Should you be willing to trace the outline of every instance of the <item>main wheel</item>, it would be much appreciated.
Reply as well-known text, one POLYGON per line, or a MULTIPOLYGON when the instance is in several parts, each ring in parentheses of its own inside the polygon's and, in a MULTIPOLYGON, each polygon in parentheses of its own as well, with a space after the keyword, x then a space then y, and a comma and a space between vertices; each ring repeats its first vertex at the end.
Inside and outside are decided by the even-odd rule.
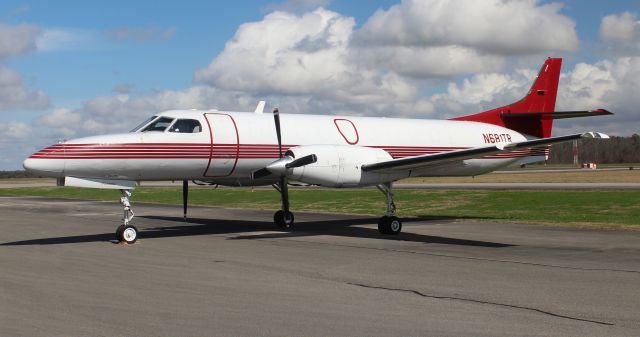
POLYGON ((278 210, 274 215, 274 223, 279 227, 287 228, 288 229, 293 227, 294 221, 294 217, 293 213, 289 212, 285 212, 282 210, 278 210))
POLYGON ((120 242, 125 242, 129 244, 134 244, 137 240, 138 235, 138 231, 136 227, 132 225, 125 225, 121 233, 121 235, 119 239, 120 242))
POLYGON ((396 235, 400 233, 402 229, 402 223, 397 217, 393 216, 382 216, 378 222, 378 229, 381 234, 385 234, 396 235))
POLYGON ((118 225, 116 232, 115 231, 116 240, 118 241, 122 241, 122 234, 124 230, 125 226, 126 225, 120 225, 119 227, 118 225))

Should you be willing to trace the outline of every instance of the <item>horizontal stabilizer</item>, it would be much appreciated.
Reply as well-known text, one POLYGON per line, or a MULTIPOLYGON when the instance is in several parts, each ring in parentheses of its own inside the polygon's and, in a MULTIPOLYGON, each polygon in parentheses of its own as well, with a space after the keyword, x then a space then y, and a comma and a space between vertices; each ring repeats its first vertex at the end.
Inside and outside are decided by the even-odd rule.
POLYGON ((502 112, 500 116, 504 119, 513 118, 529 118, 554 119, 558 119, 575 118, 582 117, 599 116, 612 115, 613 113, 604 109, 595 109, 597 110, 581 111, 564 111, 542 112, 502 112))

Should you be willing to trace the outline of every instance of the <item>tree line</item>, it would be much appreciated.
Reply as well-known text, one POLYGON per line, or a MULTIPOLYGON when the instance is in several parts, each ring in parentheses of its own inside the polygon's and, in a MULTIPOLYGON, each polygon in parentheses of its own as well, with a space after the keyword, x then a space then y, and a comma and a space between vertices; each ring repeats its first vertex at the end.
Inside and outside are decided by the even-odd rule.
MULTIPOLYGON (((578 141, 578 153, 579 163, 613 164, 618 163, 640 163, 640 135, 635 134, 630 137, 619 137, 613 136, 609 139, 592 139, 586 138, 578 141)), ((574 156, 574 142, 566 142, 552 145, 550 151, 548 163, 553 164, 572 164, 574 156)))

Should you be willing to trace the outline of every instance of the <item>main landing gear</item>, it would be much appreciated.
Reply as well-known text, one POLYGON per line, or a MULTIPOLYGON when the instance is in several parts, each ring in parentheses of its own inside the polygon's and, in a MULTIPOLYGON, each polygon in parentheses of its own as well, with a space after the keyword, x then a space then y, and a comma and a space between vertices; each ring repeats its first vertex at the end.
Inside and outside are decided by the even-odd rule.
POLYGON ((279 227, 287 229, 292 229, 294 222, 294 216, 292 212, 290 212, 289 207, 288 188, 286 178, 282 177, 278 183, 272 186, 281 194, 282 208, 274 214, 274 223, 279 227))
POLYGON ((386 183, 379 185, 377 187, 386 197, 387 210, 386 215, 380 218, 378 222, 378 229, 381 234, 385 234, 396 235, 400 233, 402 229, 402 223, 396 216, 396 208, 395 204, 393 200, 392 183, 386 183))
MULTIPOLYGON (((378 222, 378 229, 381 234, 392 235, 396 235, 400 233, 402 229, 402 223, 400 219, 396 217, 396 207, 393 200, 392 183, 386 183, 377 186, 380 191, 385 194, 387 207, 386 215, 380 218, 378 222)), ((283 177, 278 183, 272 186, 281 193, 282 209, 278 211, 274 214, 274 223, 279 227, 287 229, 292 229, 294 224, 294 215, 289 210, 289 202, 287 184, 286 178, 283 177)))
POLYGON ((130 244, 136 243, 138 236, 138 231, 136 227, 129 224, 135 215, 131 208, 129 197, 133 194, 128 190, 121 190, 122 196, 120 199, 120 203, 122 204, 124 209, 123 220, 123 224, 118 227, 116 231, 116 240, 119 242, 124 242, 130 244))

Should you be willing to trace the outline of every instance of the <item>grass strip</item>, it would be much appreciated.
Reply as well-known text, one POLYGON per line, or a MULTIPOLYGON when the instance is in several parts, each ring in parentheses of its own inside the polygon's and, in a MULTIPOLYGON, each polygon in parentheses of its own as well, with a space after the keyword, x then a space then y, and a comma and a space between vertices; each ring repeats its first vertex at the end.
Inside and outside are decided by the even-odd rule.
MULTIPOLYGON (((632 228, 640 226, 640 191, 521 191, 407 190, 395 190, 399 216, 463 218, 554 224, 585 225, 600 227, 627 227, 632 228)), ((384 198, 379 191, 372 189, 348 189, 344 190, 309 188, 307 189, 290 189, 291 206, 293 211, 327 212, 379 216, 385 211, 384 198)), ((227 188, 216 189, 206 188, 191 188, 189 196, 190 205, 194 205, 275 210, 279 208, 279 193, 269 189, 227 188)), ((61 187, 35 187, 31 188, 12 188, 0 189, 0 196, 33 196, 93 200, 108 200, 116 202, 120 196, 120 191, 61 187)), ((142 202, 180 205, 182 201, 181 189, 170 187, 141 187, 134 191, 132 202, 142 202)))

